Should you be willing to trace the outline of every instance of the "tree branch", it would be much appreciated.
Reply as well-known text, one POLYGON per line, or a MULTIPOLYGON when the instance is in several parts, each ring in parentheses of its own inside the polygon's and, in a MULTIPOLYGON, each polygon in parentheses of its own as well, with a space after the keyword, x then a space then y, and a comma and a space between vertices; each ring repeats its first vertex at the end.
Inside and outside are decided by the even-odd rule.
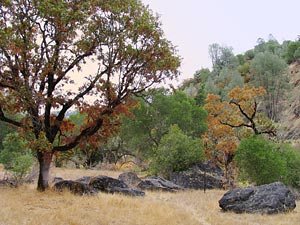
POLYGON ((11 119, 5 116, 3 110, 1 106, 0 107, 0 120, 8 123, 13 125, 17 127, 20 127, 24 128, 25 126, 25 125, 17 121, 11 119))

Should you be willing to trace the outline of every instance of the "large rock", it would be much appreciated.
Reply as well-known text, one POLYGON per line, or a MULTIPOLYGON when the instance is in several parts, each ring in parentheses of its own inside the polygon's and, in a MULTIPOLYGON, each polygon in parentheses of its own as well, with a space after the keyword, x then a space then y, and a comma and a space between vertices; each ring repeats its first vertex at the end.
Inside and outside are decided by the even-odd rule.
POLYGON ((142 180, 138 177, 136 173, 132 172, 127 172, 120 174, 118 178, 120 180, 127 184, 130 187, 137 187, 138 185, 142 180))
POLYGON ((85 176, 74 181, 70 180, 62 180, 58 179, 58 180, 59 181, 54 184, 54 189, 58 191, 61 191, 65 189, 69 190, 73 193, 78 195, 93 194, 100 192, 111 193, 120 193, 125 195, 134 196, 144 196, 145 192, 137 188, 132 188, 127 185, 123 182, 119 180, 110 177, 104 176, 99 176, 93 177, 89 176, 85 176))
POLYGON ((83 177, 75 180, 75 181, 80 182, 86 184, 88 184, 89 186, 90 181, 93 177, 94 176, 85 176, 83 177))
POLYGON ((296 207, 295 198, 291 191, 285 187, 285 185, 280 182, 276 182, 274 183, 268 184, 255 187, 239 188, 234 189, 227 192, 219 201, 219 206, 225 211, 232 211, 238 213, 254 213, 269 214, 273 214, 291 211, 296 207))
POLYGON ((204 163, 199 163, 195 165, 189 169, 185 171, 176 172, 172 173, 170 177, 170 181, 185 188, 194 189, 221 189, 223 186, 222 177, 223 179, 224 174, 222 170, 219 166, 214 163, 209 161, 204 163))
POLYGON ((94 194, 95 192, 94 190, 89 187, 90 186, 86 184, 81 182, 69 180, 60 180, 54 184, 54 189, 61 192, 61 191, 65 190, 69 190, 70 191, 74 194, 79 195, 83 195, 88 194, 86 195, 94 194))
POLYGON ((137 187, 142 189, 145 190, 156 190, 173 192, 176 191, 185 189, 178 185, 177 185, 170 181, 164 179, 160 177, 151 176, 144 179, 139 183, 137 187))
POLYGON ((98 191, 109 193, 121 193, 126 195, 135 196, 144 196, 145 194, 142 190, 134 188, 131 188, 126 184, 122 181, 106 176, 98 176, 90 179, 89 184, 89 185, 93 190, 98 191))

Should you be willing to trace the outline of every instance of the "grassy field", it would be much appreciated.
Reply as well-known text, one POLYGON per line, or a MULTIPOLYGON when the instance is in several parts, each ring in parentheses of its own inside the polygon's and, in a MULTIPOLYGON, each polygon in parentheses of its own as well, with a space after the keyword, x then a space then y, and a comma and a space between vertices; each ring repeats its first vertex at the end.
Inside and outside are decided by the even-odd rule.
MULTIPOLYGON (((118 195, 105 194, 101 193, 96 196, 75 196, 67 192, 59 193, 50 190, 44 193, 40 193, 35 190, 35 185, 28 185, 15 189, 0 189, 0 225, 20 225, 24 224, 41 225, 126 225, 155 225, 171 225, 175 224, 182 225, 191 225, 195 224, 210 225, 286 225, 293 225, 300 224, 300 215, 299 200, 297 203, 297 208, 291 213, 276 215, 256 215, 225 213, 221 211, 218 205, 218 200, 222 197, 225 192, 220 190, 215 190, 204 193, 201 191, 187 191, 176 193, 147 192, 145 197, 134 198, 118 195)), ((52 169, 52 176, 59 176, 65 179, 73 179, 90 175, 106 175, 114 177, 118 176, 119 172, 115 171, 94 171, 62 169, 52 169)))

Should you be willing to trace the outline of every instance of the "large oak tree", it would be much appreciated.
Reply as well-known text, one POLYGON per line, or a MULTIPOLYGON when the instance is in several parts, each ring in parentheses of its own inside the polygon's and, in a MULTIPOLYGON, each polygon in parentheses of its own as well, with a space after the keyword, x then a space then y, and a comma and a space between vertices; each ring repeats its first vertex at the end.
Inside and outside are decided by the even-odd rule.
POLYGON ((83 141, 88 139, 98 141, 106 137, 114 123, 116 117, 126 109, 126 105, 130 96, 143 91, 154 84, 177 76, 180 61, 175 48, 164 36, 159 19, 146 7, 138 0, 91 0, 87 1, 75 0, 2 0, 0 8, 0 119, 21 129, 31 138, 32 146, 35 150, 40 166, 38 185, 38 190, 45 190, 48 186, 48 177, 51 160, 55 153, 67 151, 73 148, 83 141), (85 123, 79 128, 80 132, 72 132, 74 125, 69 122, 66 115, 75 108, 86 114, 85 123), (9 115, 21 113, 25 116, 20 120, 14 120, 9 115))

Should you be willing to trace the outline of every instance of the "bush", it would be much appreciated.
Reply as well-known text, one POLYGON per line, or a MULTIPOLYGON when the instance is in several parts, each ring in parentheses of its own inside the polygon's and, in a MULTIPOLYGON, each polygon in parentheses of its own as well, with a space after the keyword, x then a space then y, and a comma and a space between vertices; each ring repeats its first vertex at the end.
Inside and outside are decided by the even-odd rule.
POLYGON ((163 136, 158 147, 156 151, 152 162, 150 165, 151 172, 155 174, 159 174, 166 177, 172 172, 177 171, 181 171, 186 169, 194 163, 203 160, 204 156, 202 144, 200 139, 193 139, 185 135, 180 129, 177 125, 172 125, 167 135, 163 136))
POLYGON ((245 139, 240 143, 234 159, 235 159, 240 174, 242 179, 247 180, 254 183, 258 185, 274 182, 280 179, 284 179, 287 175, 287 169, 285 160, 281 158, 281 155, 276 144, 263 138, 264 136, 256 135, 249 138, 245 139))
POLYGON ((25 177, 30 170, 33 164, 34 160, 30 150, 26 147, 25 142, 21 139, 19 138, 17 133, 12 133, 5 136, 3 143, 3 149, 0 153, 0 163, 2 163, 3 164, 5 169, 11 172, 12 172, 13 177, 17 184, 21 184, 24 180, 25 177))
POLYGON ((280 146, 280 151, 282 159, 285 161, 287 169, 287 173, 285 179, 284 177, 284 182, 288 185, 294 188, 300 189, 300 152, 295 150, 293 147, 287 144, 285 144, 280 146))

